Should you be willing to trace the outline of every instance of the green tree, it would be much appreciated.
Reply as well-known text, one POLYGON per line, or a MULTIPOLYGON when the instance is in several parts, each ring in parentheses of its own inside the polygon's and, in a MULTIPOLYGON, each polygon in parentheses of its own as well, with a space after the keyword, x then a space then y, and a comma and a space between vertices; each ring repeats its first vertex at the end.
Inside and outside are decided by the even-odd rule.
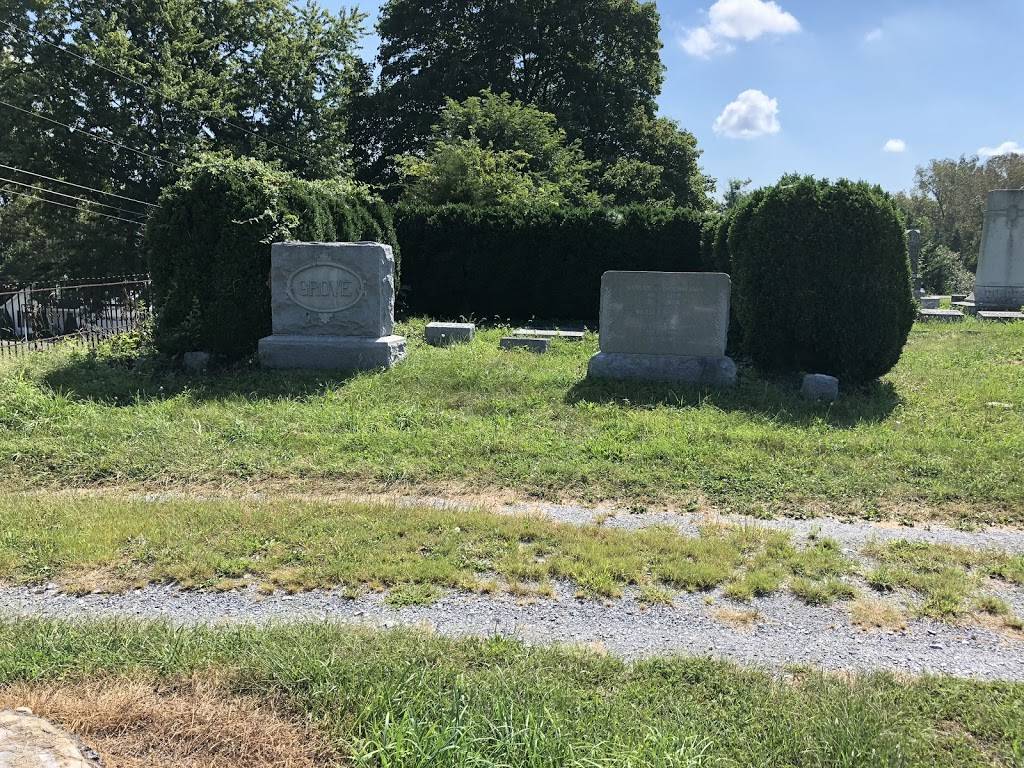
MULTIPOLYGON (((660 20, 654 2, 634 0, 512 0, 504 2, 469 0, 389 0, 382 8, 378 29, 381 38, 379 90, 374 97, 376 119, 359 126, 359 144, 381 137, 372 174, 387 168, 387 157, 425 150, 447 98, 462 101, 488 88, 555 115, 571 140, 580 139, 589 159, 611 162, 625 156, 663 166, 667 164, 644 155, 644 143, 656 140, 644 134, 665 131, 666 125, 653 124, 664 71, 660 59, 660 20)), ((693 150, 662 139, 667 153, 693 150)), ((689 179, 693 169, 685 165, 683 175, 689 179)))
POLYGON ((428 204, 463 203, 480 206, 551 207, 597 203, 596 195, 589 190, 588 175, 594 165, 585 159, 579 142, 569 142, 564 131, 558 128, 554 116, 512 99, 510 95, 485 91, 479 96, 473 96, 460 103, 450 99, 442 112, 423 156, 405 155, 398 161, 406 180, 405 197, 409 201, 428 204))
MULTIPOLYGON (((351 11, 332 16, 313 1, 296 7, 286 0, 174 0, 140 3, 117 0, 0 0, 0 99, 24 111, 0 105, 0 163, 152 203, 186 157, 199 149, 224 149, 274 162, 307 178, 330 177, 348 170, 346 121, 352 93, 364 75, 355 53, 363 16, 351 11), (55 124, 28 113, 46 115, 55 124), (89 140, 89 134, 109 141, 89 140)), ((0 273, 23 278, 87 272, 105 274, 141 268, 141 226, 100 216, 100 211, 129 219, 145 218, 146 206, 78 192, 126 210, 90 206, 91 213, 58 207, 9 194, 1 200, 4 221, 29 218, 35 225, 20 226, 16 243, 7 229, 0 236, 0 273)), ((77 204, 67 199, 5 183, 0 186, 77 204)), ((0 175, 30 184, 33 178, 5 170, 0 175)), ((46 185, 67 193, 67 186, 46 185)))

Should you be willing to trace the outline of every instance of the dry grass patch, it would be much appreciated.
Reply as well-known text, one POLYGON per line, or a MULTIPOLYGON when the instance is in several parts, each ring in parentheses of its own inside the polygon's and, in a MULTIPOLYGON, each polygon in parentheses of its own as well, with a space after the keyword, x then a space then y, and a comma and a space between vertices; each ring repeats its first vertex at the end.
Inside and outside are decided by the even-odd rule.
POLYGON ((901 631, 907 628, 907 615, 900 607, 888 601, 863 598, 850 603, 849 608, 851 620, 854 625, 866 630, 880 630, 901 631))
POLYGON ((92 682, 17 683, 0 688, 0 708, 29 707, 38 716, 51 720, 98 751, 108 768, 247 768, 254 766, 274 766, 278 768, 299 768, 341 765, 340 758, 321 735, 307 726, 288 719, 262 701, 250 697, 234 695, 217 682, 197 678, 174 686, 119 678, 108 678, 92 682))
POLYGON ((738 629, 751 629, 761 620, 761 615, 759 611, 751 609, 739 609, 727 607, 722 607, 713 611, 714 617, 719 621, 738 629))

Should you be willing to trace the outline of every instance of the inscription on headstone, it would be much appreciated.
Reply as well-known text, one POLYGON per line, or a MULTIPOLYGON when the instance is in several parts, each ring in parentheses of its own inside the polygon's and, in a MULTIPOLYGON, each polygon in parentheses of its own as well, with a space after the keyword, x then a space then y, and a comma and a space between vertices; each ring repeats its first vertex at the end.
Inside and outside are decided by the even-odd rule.
POLYGON ((279 243, 272 246, 271 267, 272 321, 273 335, 260 341, 260 360, 265 367, 360 370, 389 367, 404 357, 406 340, 394 335, 394 259, 391 247, 377 243, 279 243))
POLYGON ((728 385, 735 382, 736 370, 734 363, 725 354, 728 331, 731 284, 729 276, 721 273, 609 272, 602 277, 600 320, 600 353, 591 360, 589 369, 591 377, 642 379, 728 385))
POLYGON ((1024 305, 1024 190, 997 190, 989 193, 983 231, 981 251, 976 278, 975 301, 978 310, 1017 311, 1024 305))

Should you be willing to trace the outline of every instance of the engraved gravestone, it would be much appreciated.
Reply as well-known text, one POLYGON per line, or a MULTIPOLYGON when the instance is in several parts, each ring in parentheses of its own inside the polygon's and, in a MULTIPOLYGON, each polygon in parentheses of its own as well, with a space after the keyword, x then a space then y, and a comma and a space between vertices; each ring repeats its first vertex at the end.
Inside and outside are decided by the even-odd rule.
POLYGON ((271 275, 272 335, 259 342, 260 363, 267 368, 295 368, 351 371, 389 368, 405 357, 406 339, 394 335, 394 257, 391 247, 382 244, 362 242, 358 243, 277 243, 272 246, 271 275))
POLYGON ((975 302, 977 310, 994 311, 1017 311, 1024 305, 1024 190, 997 190, 989 193, 982 237, 982 246, 976 277, 975 302))
POLYGON ((728 274, 715 273, 607 272, 602 279, 600 314, 600 353, 590 360, 589 375, 596 378, 629 379, 695 383, 722 386, 733 385, 736 380, 736 365, 725 354, 728 333, 731 284, 728 274))

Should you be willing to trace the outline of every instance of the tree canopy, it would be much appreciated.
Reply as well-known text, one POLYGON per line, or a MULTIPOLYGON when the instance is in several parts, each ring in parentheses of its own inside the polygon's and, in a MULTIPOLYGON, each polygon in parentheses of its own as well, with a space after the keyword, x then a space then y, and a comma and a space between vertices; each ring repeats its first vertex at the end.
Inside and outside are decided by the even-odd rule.
MULTIPOLYGON (((0 101, 0 164, 152 203, 187 155, 199 149, 220 149, 271 160, 306 177, 329 177, 347 171, 346 123, 352 90, 365 74, 355 52, 362 17, 352 11, 332 16, 313 1, 297 7, 285 0, 210 1, 170 0, 158 3, 125 3, 121 0, 55 1, 9 0, 0 33, 0 101)), ((87 272, 113 273, 141 268, 139 225, 100 216, 101 212, 133 220, 145 217, 146 206, 104 197, 123 211, 90 206, 88 213, 72 200, 6 182, 0 190, 0 273, 38 277, 87 272), (18 191, 79 206, 75 211, 14 194, 18 191)), ((0 176, 32 184, 38 178, 4 169, 0 176)))

